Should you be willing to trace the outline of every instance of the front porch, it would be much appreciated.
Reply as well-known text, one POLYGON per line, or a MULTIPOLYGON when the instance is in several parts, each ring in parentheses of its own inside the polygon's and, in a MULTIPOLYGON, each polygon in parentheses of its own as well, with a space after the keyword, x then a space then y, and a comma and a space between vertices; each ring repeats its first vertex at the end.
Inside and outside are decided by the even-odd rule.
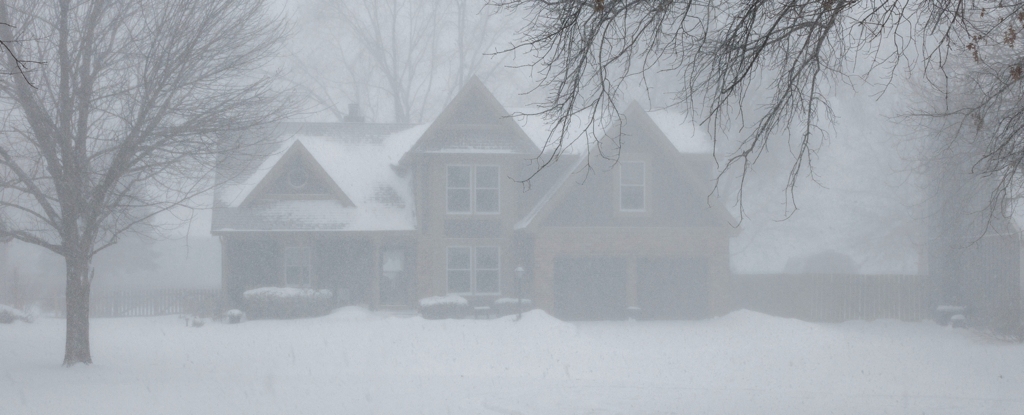
POLYGON ((262 287, 293 287, 331 290, 336 306, 361 305, 374 309, 412 309, 416 307, 417 289, 413 271, 415 267, 415 244, 409 235, 356 234, 349 235, 285 234, 259 234, 255 235, 221 235, 222 251, 222 288, 230 307, 241 307, 243 293, 247 290, 262 287))

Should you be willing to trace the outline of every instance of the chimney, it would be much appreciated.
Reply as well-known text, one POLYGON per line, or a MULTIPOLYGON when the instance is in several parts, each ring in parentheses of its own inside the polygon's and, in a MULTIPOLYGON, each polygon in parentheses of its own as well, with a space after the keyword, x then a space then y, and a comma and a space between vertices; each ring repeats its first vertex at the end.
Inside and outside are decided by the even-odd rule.
POLYGON ((365 122, 365 117, 360 114, 359 103, 349 103, 349 111, 348 115, 344 117, 344 121, 351 123, 361 123, 365 122))

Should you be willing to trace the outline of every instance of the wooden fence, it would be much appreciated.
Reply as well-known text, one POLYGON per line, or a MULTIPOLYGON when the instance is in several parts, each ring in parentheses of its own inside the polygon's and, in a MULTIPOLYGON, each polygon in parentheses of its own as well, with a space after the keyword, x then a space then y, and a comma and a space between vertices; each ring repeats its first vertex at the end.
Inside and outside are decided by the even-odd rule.
MULTIPOLYGON (((204 316, 212 316, 221 310, 221 295, 219 289, 162 289, 160 290, 147 290, 104 292, 93 293, 90 300, 90 317, 133 317, 184 314, 204 316)), ((65 298, 55 298, 41 299, 34 301, 44 309, 60 317, 65 316, 65 298)))
POLYGON ((767 275, 732 275, 733 296, 736 308, 744 308, 772 315, 821 322, 838 322, 852 320, 896 319, 907 321, 917 321, 932 317, 927 276, 909 275, 828 275, 771 274, 767 275))

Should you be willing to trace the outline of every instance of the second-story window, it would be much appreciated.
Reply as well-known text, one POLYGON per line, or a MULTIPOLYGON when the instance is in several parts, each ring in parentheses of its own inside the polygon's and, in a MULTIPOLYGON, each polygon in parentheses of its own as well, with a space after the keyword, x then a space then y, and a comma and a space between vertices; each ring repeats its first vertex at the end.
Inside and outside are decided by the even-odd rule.
POLYGON ((472 213, 472 166, 447 166, 447 209, 448 213, 472 213))
POLYGON ((497 166, 475 166, 475 180, 474 187, 475 211, 478 213, 499 213, 499 170, 497 166))
POLYGON ((633 161, 620 161, 620 211, 641 212, 645 210, 645 163, 633 161))
POLYGON ((491 214, 499 213, 500 200, 499 191, 499 167, 495 165, 449 165, 447 169, 447 213, 469 214, 474 213, 491 214))

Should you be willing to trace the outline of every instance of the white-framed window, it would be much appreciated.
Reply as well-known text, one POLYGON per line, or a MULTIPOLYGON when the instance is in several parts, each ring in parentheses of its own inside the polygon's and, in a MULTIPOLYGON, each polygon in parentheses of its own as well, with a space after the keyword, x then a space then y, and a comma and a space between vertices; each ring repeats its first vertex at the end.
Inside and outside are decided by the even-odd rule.
POLYGON ((472 213, 472 166, 451 165, 447 167, 447 213, 472 213))
POLYGON ((620 210, 626 212, 640 212, 645 211, 646 207, 645 198, 646 188, 646 180, 645 163, 641 161, 620 161, 619 166, 620 177, 619 196, 620 210))
POLYGON ((500 168, 496 165, 446 165, 447 207, 447 212, 453 214, 497 214, 500 210, 500 168))
POLYGON ((495 294, 500 292, 500 252, 498 247, 494 246, 482 246, 475 248, 474 257, 474 292, 478 294, 495 294))
POLYGON ((307 288, 311 286, 311 261, 312 253, 310 247, 300 246, 290 246, 284 248, 284 264, 285 284, 289 287, 298 287, 307 288))
POLYGON ((449 246, 447 252, 448 292, 454 294, 500 294, 500 249, 496 246, 449 246))

